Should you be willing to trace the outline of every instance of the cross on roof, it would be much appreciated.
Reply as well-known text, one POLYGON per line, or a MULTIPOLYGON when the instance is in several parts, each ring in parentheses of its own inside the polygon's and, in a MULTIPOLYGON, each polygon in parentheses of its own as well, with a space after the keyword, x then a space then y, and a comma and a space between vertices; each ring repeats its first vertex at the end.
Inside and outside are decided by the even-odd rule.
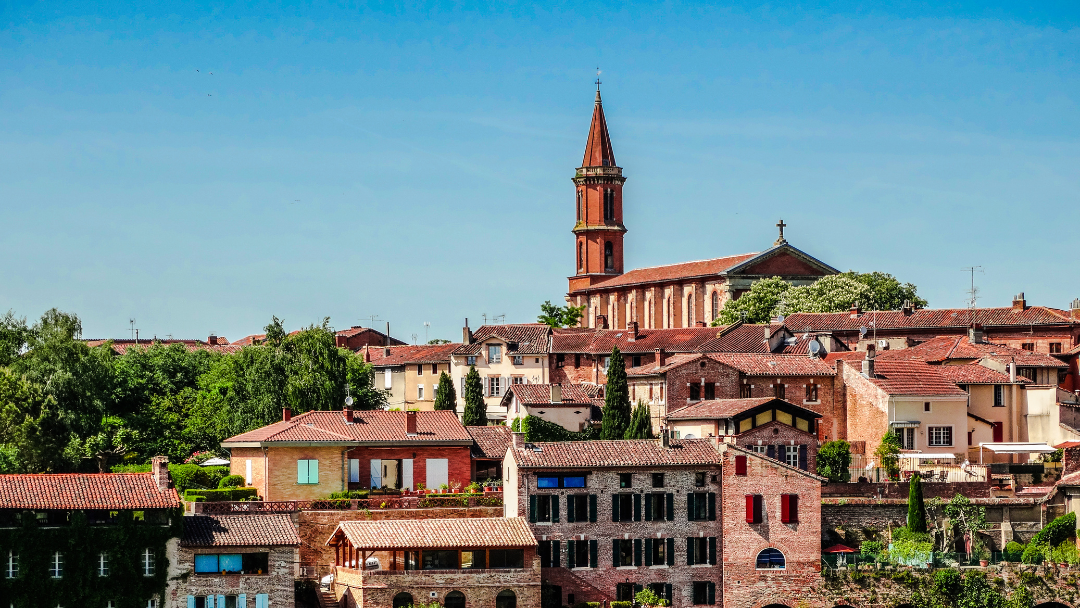
POLYGON ((784 234, 784 228, 787 226, 781 218, 780 220, 776 225, 779 229, 779 236, 777 240, 773 245, 780 245, 786 243, 786 240, 784 234))
POLYGON ((598 66, 597 69, 597 78, 595 82, 597 86, 597 91, 599 92, 601 81, 599 77, 601 73, 601 71, 598 66))

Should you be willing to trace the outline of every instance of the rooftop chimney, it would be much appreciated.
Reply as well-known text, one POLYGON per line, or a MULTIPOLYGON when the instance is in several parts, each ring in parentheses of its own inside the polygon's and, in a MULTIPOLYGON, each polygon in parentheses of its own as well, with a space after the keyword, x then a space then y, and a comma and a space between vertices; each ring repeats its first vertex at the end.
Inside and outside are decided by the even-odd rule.
POLYGON ((465 324, 463 328, 462 341, 464 345, 468 345, 472 343, 473 336, 471 330, 469 329, 467 317, 465 320, 465 324))
POLYGON ((914 306, 910 300, 905 300, 902 306, 901 311, 904 316, 911 316, 914 310, 914 306))
POLYGON ((862 362, 862 374, 868 378, 875 378, 875 368, 876 352, 873 348, 869 348, 866 353, 866 356, 862 362))
POLYGON ((1078 298, 1073 300, 1070 306, 1070 316, 1073 321, 1080 321, 1080 298, 1078 298))
POLYGON ((1015 361, 1011 361, 1008 366, 1009 379, 1010 383, 1016 383, 1017 379, 1017 370, 1015 361))
MULTIPOLYGON (((636 341, 637 337, 638 327, 638 323, 635 321, 630 321, 627 325, 628 340, 631 342, 636 341)), ((1080 305, 1080 299, 1076 302, 1080 305)))
POLYGON ((706 325, 704 321, 696 321, 695 323, 695 327, 706 327, 706 325))
POLYGON ((561 384, 556 383, 550 385, 550 403, 562 403, 562 393, 561 384))
POLYGON ((287 408, 283 408, 283 422, 289 422, 291 419, 292 413, 291 409, 286 407, 287 408))
POLYGON ((207 339, 207 343, 210 345, 215 345, 215 347, 218 343, 218 337, 215 335, 211 334, 207 339))
POLYGON ((1015 311, 1022 311, 1026 310, 1026 303, 1025 296, 1024 292, 1021 292, 1013 298, 1012 305, 1012 309, 1015 311))
POLYGON ((384 348, 384 357, 389 357, 391 353, 391 349, 389 347, 385 347, 387 348, 384 348))
POLYGON ((656 364, 658 367, 666 365, 666 354, 663 348, 658 348, 654 350, 655 354, 656 364))
POLYGON ((661 438, 662 446, 666 448, 670 447, 670 434, 669 429, 665 428, 661 430, 661 438))
POLYGON ((1061 475, 1062 477, 1080 470, 1080 447, 1069 447, 1063 449, 1062 468, 1061 475))
POLYGON ((164 491, 168 489, 170 484, 170 479, 168 467, 169 460, 167 456, 156 456, 152 458, 151 469, 155 483, 160 491, 164 491))
POLYGON ((341 335, 335 335, 335 345, 340 348, 346 347, 346 337, 341 335))
POLYGON ((353 411, 351 407, 345 406, 343 409, 343 416, 346 423, 349 424, 353 423, 354 420, 353 415, 353 411))
POLYGON ((525 445, 525 434, 522 432, 512 432, 512 443, 515 450, 523 450, 525 445))
POLYGON ((851 307, 850 312, 850 318, 858 318, 862 312, 859 306, 859 302, 854 302, 851 307))
POLYGON ((417 411, 410 410, 406 412, 406 432, 408 436, 417 436, 417 411))
POLYGON ((608 329, 607 320, 606 315, 597 315, 595 321, 595 329, 608 329))
POLYGON ((980 344, 985 342, 985 333, 984 335, 983 325, 975 323, 969 330, 969 342, 976 344, 980 344))

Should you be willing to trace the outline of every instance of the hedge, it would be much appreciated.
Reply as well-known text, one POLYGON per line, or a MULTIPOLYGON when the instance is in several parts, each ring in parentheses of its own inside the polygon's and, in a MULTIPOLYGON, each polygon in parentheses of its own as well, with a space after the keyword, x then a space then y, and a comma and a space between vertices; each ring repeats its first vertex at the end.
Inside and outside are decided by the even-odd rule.
POLYGON ((243 476, 239 475, 227 475, 220 480, 217 487, 219 489, 243 487, 245 486, 245 480, 243 476))
POLYGON ((184 493, 184 500, 197 502, 236 501, 248 500, 257 498, 258 493, 256 488, 230 488, 228 489, 206 490, 187 489, 184 493))
POLYGON ((1037 533, 1025 549, 1021 559, 1025 563, 1039 563, 1048 557, 1044 554, 1051 548, 1057 546, 1064 541, 1075 536, 1076 532, 1076 517, 1074 513, 1068 513, 1053 520, 1037 533))
MULTIPOLYGON (((204 467, 194 464, 169 464, 169 473, 174 485, 178 492, 182 493, 189 489, 217 489, 222 478, 229 476, 230 471, 228 466, 204 467)), ((143 473, 150 472, 151 464, 143 464, 139 465, 118 465, 111 468, 112 473, 143 473)))
POLYGON ((598 439, 599 435, 598 429, 588 427, 580 432, 569 431, 560 425, 550 422, 541 418, 529 415, 522 419, 515 419, 515 423, 520 420, 520 424, 517 425, 525 435, 525 440, 529 442, 546 442, 579 441, 598 439))

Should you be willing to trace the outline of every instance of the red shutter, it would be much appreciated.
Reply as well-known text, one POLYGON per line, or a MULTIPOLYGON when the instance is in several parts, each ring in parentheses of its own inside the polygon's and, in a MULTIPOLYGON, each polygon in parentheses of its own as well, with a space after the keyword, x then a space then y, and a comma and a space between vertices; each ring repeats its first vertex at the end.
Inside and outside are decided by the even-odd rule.
POLYGON ((753 495, 746 495, 746 522, 751 524, 756 523, 756 497, 753 495))
POLYGON ((993 422, 993 442, 1003 442, 1003 422, 993 422))
POLYGON ((738 476, 747 476, 747 457, 744 455, 736 455, 735 458, 735 474, 738 476))
POLYGON ((785 494, 781 494, 781 519, 782 523, 790 523, 790 501, 791 495, 785 494))
POLYGON ((789 495, 789 512, 790 522, 795 523, 799 522, 798 509, 798 495, 789 495))

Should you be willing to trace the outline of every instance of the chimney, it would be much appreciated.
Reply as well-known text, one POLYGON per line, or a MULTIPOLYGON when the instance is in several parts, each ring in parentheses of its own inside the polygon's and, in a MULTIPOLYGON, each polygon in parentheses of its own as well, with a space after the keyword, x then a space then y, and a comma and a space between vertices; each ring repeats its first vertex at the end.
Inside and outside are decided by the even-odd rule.
POLYGON ((911 316, 914 310, 914 306, 910 300, 905 300, 902 306, 901 311, 904 316, 911 316))
POLYGON ((522 432, 512 432, 512 445, 515 450, 523 450, 525 446, 525 434, 522 432))
POLYGON ((417 436, 417 411, 411 410, 406 412, 406 432, 408 436, 417 436))
POLYGON ((391 353, 391 349, 389 347, 385 347, 387 348, 384 348, 384 357, 389 357, 391 353))
POLYGON ((656 364, 659 367, 666 365, 666 354, 663 348, 658 348, 654 350, 655 354, 656 364))
POLYGON ((207 339, 207 343, 210 345, 216 346, 218 343, 218 337, 215 335, 211 334, 207 339))
POLYGON ((465 324, 463 328, 462 341, 464 345, 468 345, 472 343, 473 335, 468 325, 468 321, 466 317, 465 324))
POLYGON ((562 393, 561 384, 556 383, 550 385, 550 402, 554 404, 555 403, 562 403, 562 393))
POLYGON ((876 351, 872 349, 867 351, 866 356, 862 362, 862 374, 868 378, 875 378, 875 365, 876 351))
POLYGON ((1080 298, 1075 298, 1071 303, 1070 308, 1070 312, 1071 320, 1075 322, 1080 322, 1080 298))
POLYGON ((1013 311, 1022 311, 1026 310, 1026 303, 1025 296, 1024 292, 1021 292, 1013 298, 1012 307, 1013 311))
POLYGON ((704 321, 696 321, 695 323, 695 327, 706 327, 706 325, 704 321))
POLYGON ((370 346, 363 346, 363 362, 368 363, 371 361, 370 346))
POLYGON ((286 407, 287 408, 283 408, 283 419, 282 417, 283 422, 290 422, 292 416, 292 412, 291 409, 286 407))
POLYGON ((151 470, 155 483, 160 491, 164 491, 168 489, 170 485, 170 479, 168 467, 169 460, 167 456, 156 456, 152 458, 151 470))
POLYGON ((858 318, 862 312, 859 306, 859 302, 854 302, 851 307, 850 312, 850 318, 858 318))
POLYGON ((1061 478, 1080 469, 1080 446, 1076 447, 1067 447, 1063 449, 1061 478))
MULTIPOLYGON (((636 321, 632 321, 627 324, 628 341, 632 342, 636 341, 637 337, 638 328, 638 324, 636 321)), ((1076 302, 1080 303, 1080 299, 1076 302)))
POLYGON ((343 416, 346 423, 349 424, 353 423, 354 420, 353 415, 353 411, 351 407, 345 406, 343 409, 343 416))
POLYGON ((665 428, 661 430, 661 440, 662 446, 666 448, 670 447, 670 434, 669 429, 665 428))
POLYGON ((1010 383, 1016 383, 1017 379, 1017 370, 1015 361, 1011 361, 1008 366, 1008 370, 1010 383))
POLYGON ((607 323, 607 319, 606 315, 597 315, 595 321, 595 329, 608 329, 607 323))
POLYGON ((985 342, 985 337, 983 327, 982 325, 975 323, 969 330, 969 341, 974 344, 980 344, 985 342))

